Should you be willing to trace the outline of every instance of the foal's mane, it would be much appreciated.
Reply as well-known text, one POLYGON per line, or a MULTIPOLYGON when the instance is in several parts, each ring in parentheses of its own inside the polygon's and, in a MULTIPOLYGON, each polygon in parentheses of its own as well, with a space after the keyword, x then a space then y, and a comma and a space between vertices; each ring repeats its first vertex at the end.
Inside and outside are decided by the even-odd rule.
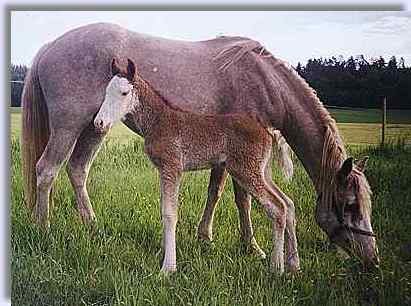
MULTIPOLYGON (((322 152, 320 173, 316 182, 314 182, 317 191, 320 195, 321 207, 326 207, 332 210, 333 199, 336 195, 336 175, 342 164, 347 157, 345 147, 335 121, 323 105, 316 93, 302 77, 287 63, 272 56, 274 63, 274 67, 278 67, 283 70, 284 74, 291 83, 297 85, 300 92, 299 94, 304 97, 304 102, 308 105, 312 106, 314 113, 317 117, 324 131, 324 139, 322 152)), ((371 192, 370 187, 363 173, 355 167, 349 176, 348 181, 355 184, 356 196, 361 214, 371 214, 371 192)))
POLYGON ((132 94, 142 97, 150 99, 154 99, 174 110, 180 112, 188 113, 188 111, 182 109, 177 106, 172 104, 150 84, 136 72, 133 80, 129 80, 128 76, 126 72, 120 71, 117 75, 118 77, 127 79, 132 86, 132 94))

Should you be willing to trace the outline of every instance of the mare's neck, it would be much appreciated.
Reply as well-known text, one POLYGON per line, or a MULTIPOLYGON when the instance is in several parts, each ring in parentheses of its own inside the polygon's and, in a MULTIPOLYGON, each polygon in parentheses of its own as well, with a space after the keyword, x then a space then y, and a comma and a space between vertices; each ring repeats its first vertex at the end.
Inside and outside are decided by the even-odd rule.
POLYGON ((286 118, 281 132, 287 140, 287 141, 303 164, 318 193, 322 192, 326 184, 329 188, 335 174, 346 157, 345 148, 334 120, 329 114, 307 83, 293 71, 284 70, 285 76, 293 85, 292 89, 285 104, 286 118))

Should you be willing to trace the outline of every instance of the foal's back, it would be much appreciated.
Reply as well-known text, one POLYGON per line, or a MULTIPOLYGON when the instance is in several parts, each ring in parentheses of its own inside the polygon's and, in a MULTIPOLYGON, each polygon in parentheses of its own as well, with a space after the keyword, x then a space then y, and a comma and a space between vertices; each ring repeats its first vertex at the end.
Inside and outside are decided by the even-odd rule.
POLYGON ((174 159, 182 160, 184 170, 190 170, 208 168, 214 165, 224 163, 232 163, 246 159, 256 159, 260 161, 265 158, 272 145, 272 140, 271 136, 261 122, 253 116, 245 114, 211 115, 206 116, 173 110, 168 110, 172 112, 165 116, 162 125, 157 127, 159 131, 153 135, 154 141, 147 141, 149 155, 157 155, 162 154, 164 158, 169 158, 174 155, 180 155, 174 159), (166 130, 160 127, 167 126, 166 130))

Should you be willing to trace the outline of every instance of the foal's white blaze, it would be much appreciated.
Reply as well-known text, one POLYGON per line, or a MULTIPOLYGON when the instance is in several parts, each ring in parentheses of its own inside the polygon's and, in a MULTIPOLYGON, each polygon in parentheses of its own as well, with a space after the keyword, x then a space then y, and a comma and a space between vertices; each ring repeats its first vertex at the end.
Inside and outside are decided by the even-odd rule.
POLYGON ((133 94, 133 87, 127 79, 118 76, 114 76, 109 83, 106 90, 105 98, 101 107, 94 121, 94 124, 96 128, 102 131, 106 131, 115 123, 123 118, 126 114, 130 113, 139 102, 137 94, 133 94))

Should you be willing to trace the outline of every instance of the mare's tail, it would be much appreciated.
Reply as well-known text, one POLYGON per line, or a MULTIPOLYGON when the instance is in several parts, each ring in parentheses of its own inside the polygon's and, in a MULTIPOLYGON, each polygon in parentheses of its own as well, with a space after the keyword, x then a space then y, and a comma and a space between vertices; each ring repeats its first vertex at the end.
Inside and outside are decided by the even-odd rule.
POLYGON ((21 150, 23 181, 24 191, 26 204, 31 210, 35 206, 36 196, 36 164, 43 152, 47 144, 50 135, 48 112, 44 95, 39 81, 38 68, 38 64, 42 54, 46 46, 44 46, 37 54, 29 71, 26 77, 22 97, 22 123, 21 150))

